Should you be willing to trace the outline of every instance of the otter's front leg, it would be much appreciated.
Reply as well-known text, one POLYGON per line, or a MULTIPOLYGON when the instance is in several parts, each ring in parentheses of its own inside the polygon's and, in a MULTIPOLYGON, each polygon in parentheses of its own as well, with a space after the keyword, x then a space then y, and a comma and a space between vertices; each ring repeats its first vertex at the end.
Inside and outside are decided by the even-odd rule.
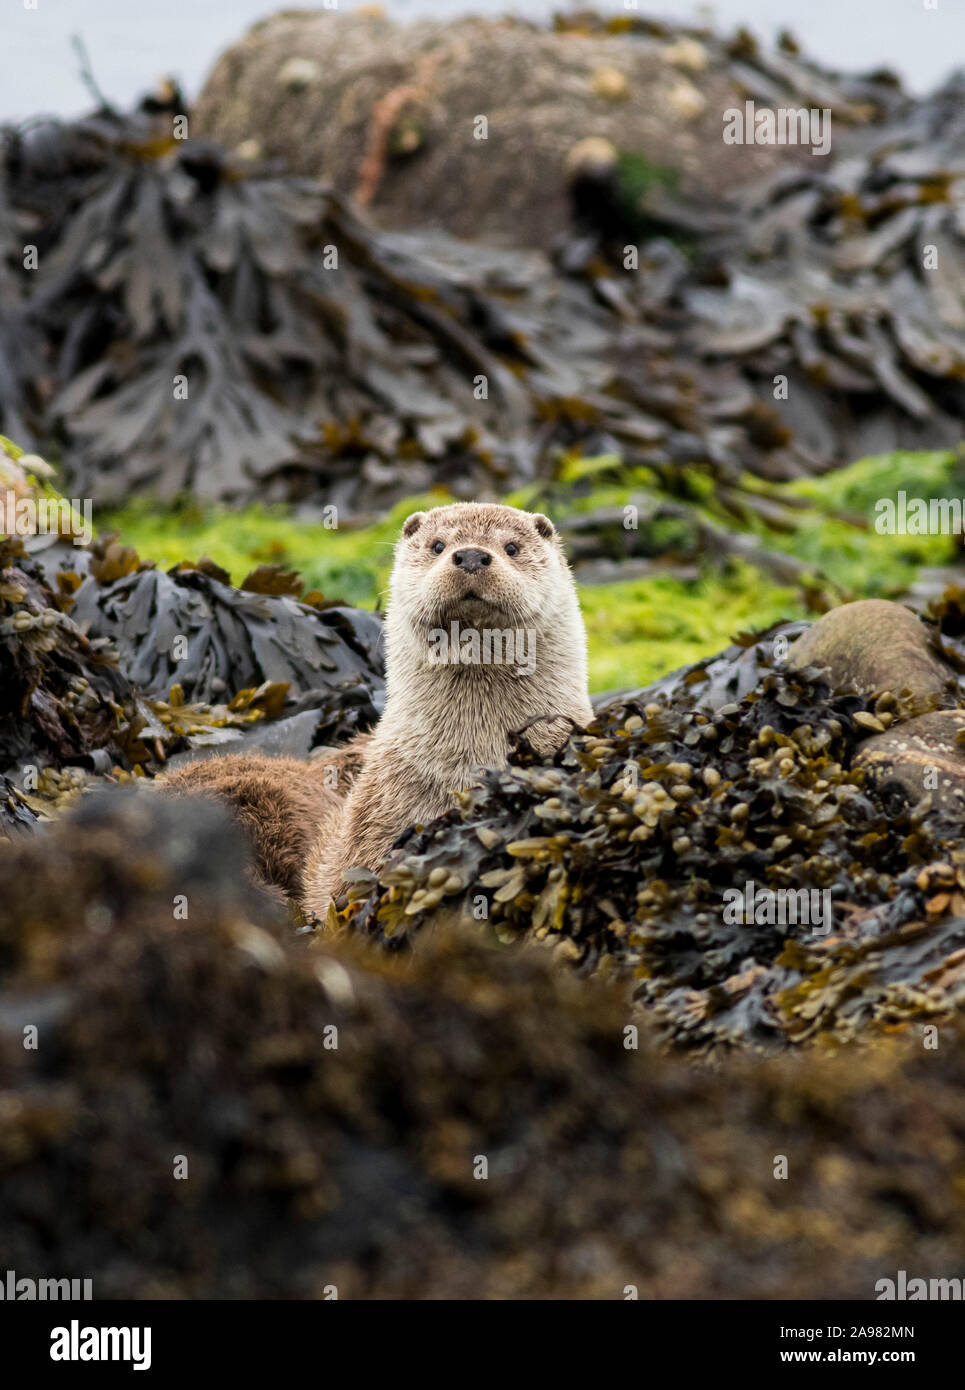
POLYGON ((526 726, 523 732, 524 736, 536 753, 543 758, 550 758, 564 746, 574 729, 573 721, 565 717, 557 716, 538 720, 526 726))
POLYGON ((447 808, 450 799, 419 774, 418 770, 393 753, 374 744, 368 751, 364 769, 347 797, 337 822, 329 823, 310 855, 304 878, 303 908, 320 917, 327 912, 329 898, 338 898, 344 889, 344 871, 355 866, 377 871, 400 834, 411 824, 428 822, 447 808))

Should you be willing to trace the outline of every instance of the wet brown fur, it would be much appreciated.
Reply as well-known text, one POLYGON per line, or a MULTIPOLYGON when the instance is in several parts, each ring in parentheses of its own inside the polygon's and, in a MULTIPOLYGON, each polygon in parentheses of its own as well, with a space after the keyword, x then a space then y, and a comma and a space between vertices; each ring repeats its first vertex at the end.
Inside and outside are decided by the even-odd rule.
POLYGON ((226 755, 199 761, 157 779, 160 785, 175 795, 209 795, 228 804, 251 842, 255 867, 260 878, 296 899, 301 897, 305 864, 322 825, 337 813, 361 767, 365 748, 373 735, 360 734, 347 745, 307 761, 259 755, 226 755))

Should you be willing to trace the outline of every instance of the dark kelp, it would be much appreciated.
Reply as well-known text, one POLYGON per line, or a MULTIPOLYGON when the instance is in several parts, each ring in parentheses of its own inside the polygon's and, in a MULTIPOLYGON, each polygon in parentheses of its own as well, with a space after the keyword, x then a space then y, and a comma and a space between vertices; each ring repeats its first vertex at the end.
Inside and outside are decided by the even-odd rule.
MULTIPOLYGON (((394 236, 372 230, 322 184, 263 170, 212 145, 177 141, 142 114, 104 113, 86 120, 6 132, 4 197, 17 213, 33 220, 40 267, 16 278, 26 351, 43 360, 38 407, 24 420, 24 392, 11 380, 0 409, 31 440, 63 456, 68 484, 105 502, 145 490, 169 498, 187 490, 208 499, 323 497, 344 509, 380 506, 439 483, 466 497, 528 480, 549 462, 554 447, 576 444, 600 451, 621 440, 632 457, 708 460, 735 478, 743 465, 733 425, 742 404, 696 391, 658 364, 652 334, 578 278, 561 276, 544 256, 461 244, 444 237, 394 236)), ((13 231, 3 257, 15 265, 13 231)))
POLYGON ((440 232, 391 233, 368 226, 332 188, 201 141, 173 138, 174 111, 102 112, 74 123, 43 122, 4 132, 0 177, 0 295, 13 350, 0 371, 0 427, 64 460, 67 484, 106 503, 141 491, 169 498, 189 489, 202 498, 326 499, 346 511, 375 509, 439 484, 467 498, 551 476, 560 450, 620 453, 629 464, 704 465, 733 487, 745 468, 772 477, 790 476, 890 446, 954 444, 962 412, 961 173, 953 86, 918 104, 883 102, 881 119, 846 138, 871 142, 825 166, 814 159, 739 194, 723 222, 698 201, 687 217, 687 250, 666 239, 675 214, 641 224, 628 203, 615 241, 593 227, 563 235, 554 255, 460 242, 440 232), (27 234, 39 253, 36 270, 22 265, 27 234), (622 267, 626 239, 639 249, 639 267, 622 267), (773 398, 775 376, 790 382, 788 397, 773 398), (934 269, 922 259, 928 246, 938 247, 934 269))
POLYGON ((380 620, 366 611, 301 603, 298 576, 254 572, 246 589, 233 588, 215 567, 176 567, 169 575, 139 562, 135 553, 109 536, 87 548, 59 542, 32 555, 18 537, 0 542, 0 769, 14 786, 0 802, 0 821, 18 822, 71 800, 91 778, 154 774, 171 759, 208 754, 223 746, 307 755, 314 746, 342 742, 375 722, 384 694, 380 620))
POLYGON ((720 253, 721 287, 690 285, 682 296, 695 321, 692 345, 705 359, 737 361, 763 400, 772 401, 775 376, 788 377, 781 417, 793 432, 797 454, 808 463, 838 462, 911 443, 917 446, 958 442, 965 403, 965 244, 963 237, 965 194, 963 80, 960 75, 894 123, 857 136, 841 135, 834 163, 778 176, 763 187, 740 194, 737 222, 740 231, 720 253))
POLYGON ((627 429, 629 444, 681 462, 680 442, 696 457, 717 456, 734 445, 750 466, 784 476, 899 447, 957 444, 963 407, 962 79, 921 99, 911 98, 887 72, 842 76, 807 60, 790 38, 771 51, 743 30, 732 38, 630 15, 610 19, 582 11, 555 21, 570 43, 533 25, 508 26, 477 21, 398 28, 373 17, 348 20, 354 43, 345 55, 344 23, 323 14, 281 15, 247 35, 224 56, 199 104, 203 128, 232 143, 257 135, 294 170, 323 169, 346 194, 383 110, 421 131, 419 149, 388 165, 374 204, 387 227, 440 226, 474 237, 495 230, 504 242, 556 248, 558 267, 590 278, 596 296, 629 323, 644 319, 650 340, 645 362, 632 352, 606 391, 645 406, 648 436, 627 429), (727 146, 721 137, 724 112, 743 109, 747 99, 760 108, 830 112, 830 153, 815 158, 806 144, 727 146), (491 112, 484 172, 473 158, 472 111, 491 112), (483 97, 472 92, 480 52, 504 55, 483 97), (704 108, 692 120, 681 119, 666 87, 676 81, 704 108), (284 63, 296 55, 315 74, 289 84, 284 63), (593 93, 595 78, 615 80, 618 91, 593 93), (667 438, 667 420, 695 437, 667 438), (639 268, 626 270, 628 244, 639 253, 639 268), (331 123, 317 118, 334 108, 341 112, 331 123), (775 400, 775 377, 788 382, 775 400), (411 99, 392 107, 394 92, 411 99))

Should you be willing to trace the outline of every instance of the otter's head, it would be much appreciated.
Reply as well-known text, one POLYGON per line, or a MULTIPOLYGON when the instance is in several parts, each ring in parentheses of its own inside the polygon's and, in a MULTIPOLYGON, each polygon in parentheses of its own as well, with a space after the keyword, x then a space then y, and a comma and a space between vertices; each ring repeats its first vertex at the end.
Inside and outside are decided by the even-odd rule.
POLYGON ((562 584, 572 584, 559 539, 548 517, 497 504, 458 503, 411 515, 406 522, 396 549, 390 588, 392 621, 404 620, 410 627, 424 632, 456 622, 467 628, 504 627, 539 627, 541 618, 549 617, 559 599, 562 584))

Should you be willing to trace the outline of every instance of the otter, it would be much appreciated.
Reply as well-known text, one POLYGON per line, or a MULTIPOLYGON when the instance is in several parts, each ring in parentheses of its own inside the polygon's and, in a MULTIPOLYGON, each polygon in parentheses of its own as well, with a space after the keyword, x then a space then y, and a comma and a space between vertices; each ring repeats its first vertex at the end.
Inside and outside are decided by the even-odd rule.
POLYGON ((557 751, 575 726, 585 726, 593 715, 587 688, 586 637, 574 582, 558 534, 548 517, 497 504, 455 503, 410 515, 395 548, 385 623, 387 695, 385 709, 374 731, 319 760, 304 764, 262 757, 226 756, 187 767, 163 780, 170 791, 212 793, 230 802, 255 841, 256 864, 265 879, 294 898, 308 916, 322 916, 342 891, 345 871, 355 866, 377 871, 405 828, 433 820, 452 806, 454 793, 469 786, 477 768, 505 766, 513 733, 525 728, 529 743, 544 756, 557 751), (332 759, 348 772, 334 789, 323 774, 332 759))

